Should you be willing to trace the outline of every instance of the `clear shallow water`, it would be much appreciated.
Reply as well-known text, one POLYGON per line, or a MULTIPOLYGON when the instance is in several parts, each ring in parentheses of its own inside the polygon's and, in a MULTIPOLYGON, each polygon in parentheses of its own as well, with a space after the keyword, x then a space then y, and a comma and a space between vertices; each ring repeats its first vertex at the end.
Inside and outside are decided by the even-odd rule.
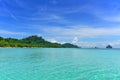
POLYGON ((62 49, 64 48, 58 49, 51 48, 51 49, 46 48, 42 49, 38 48, 22 48, 24 49, 16 48, 1 48, 0 51, 0 80, 120 80, 120 50, 108 50, 90 49, 62 49))

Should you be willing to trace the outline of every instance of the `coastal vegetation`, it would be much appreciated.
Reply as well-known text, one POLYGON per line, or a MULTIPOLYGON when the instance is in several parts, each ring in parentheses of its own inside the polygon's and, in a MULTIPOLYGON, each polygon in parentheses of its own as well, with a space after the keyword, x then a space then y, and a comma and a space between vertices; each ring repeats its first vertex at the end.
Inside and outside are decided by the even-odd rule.
POLYGON ((48 48, 78 48, 78 46, 68 43, 63 44, 57 43, 52 43, 48 41, 47 41, 41 37, 40 37, 36 35, 34 35, 21 39, 7 38, 0 37, 0 47, 33 47, 48 48))

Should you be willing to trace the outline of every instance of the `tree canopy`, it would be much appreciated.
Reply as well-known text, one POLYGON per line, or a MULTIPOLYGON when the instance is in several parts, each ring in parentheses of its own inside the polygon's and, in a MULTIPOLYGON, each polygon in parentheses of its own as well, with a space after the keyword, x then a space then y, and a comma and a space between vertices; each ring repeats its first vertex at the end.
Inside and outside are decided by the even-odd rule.
POLYGON ((34 35, 21 39, 7 38, 0 37, 0 47, 34 47, 49 48, 78 48, 78 46, 68 43, 64 44, 54 43, 49 42, 44 39, 43 38, 36 35, 34 35))

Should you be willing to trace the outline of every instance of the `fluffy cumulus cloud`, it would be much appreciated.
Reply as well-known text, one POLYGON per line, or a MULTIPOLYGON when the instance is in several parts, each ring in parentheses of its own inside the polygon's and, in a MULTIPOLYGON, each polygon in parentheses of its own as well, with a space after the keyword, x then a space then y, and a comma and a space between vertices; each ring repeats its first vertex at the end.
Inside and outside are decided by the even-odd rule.
POLYGON ((74 37, 74 38, 72 42, 73 44, 77 44, 78 42, 78 37, 74 37))

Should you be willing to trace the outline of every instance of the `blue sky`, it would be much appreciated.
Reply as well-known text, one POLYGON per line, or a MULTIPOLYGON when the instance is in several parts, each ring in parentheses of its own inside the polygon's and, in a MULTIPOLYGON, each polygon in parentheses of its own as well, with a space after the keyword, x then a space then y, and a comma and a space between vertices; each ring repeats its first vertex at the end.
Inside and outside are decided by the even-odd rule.
POLYGON ((36 34, 43 37, 44 38, 49 41, 63 43, 68 42, 79 45, 79 46, 88 47, 92 47, 96 46, 100 47, 104 47, 108 44, 110 44, 115 47, 120 47, 120 0, 0 0, 0 36, 5 37, 22 38, 27 36, 36 34))

